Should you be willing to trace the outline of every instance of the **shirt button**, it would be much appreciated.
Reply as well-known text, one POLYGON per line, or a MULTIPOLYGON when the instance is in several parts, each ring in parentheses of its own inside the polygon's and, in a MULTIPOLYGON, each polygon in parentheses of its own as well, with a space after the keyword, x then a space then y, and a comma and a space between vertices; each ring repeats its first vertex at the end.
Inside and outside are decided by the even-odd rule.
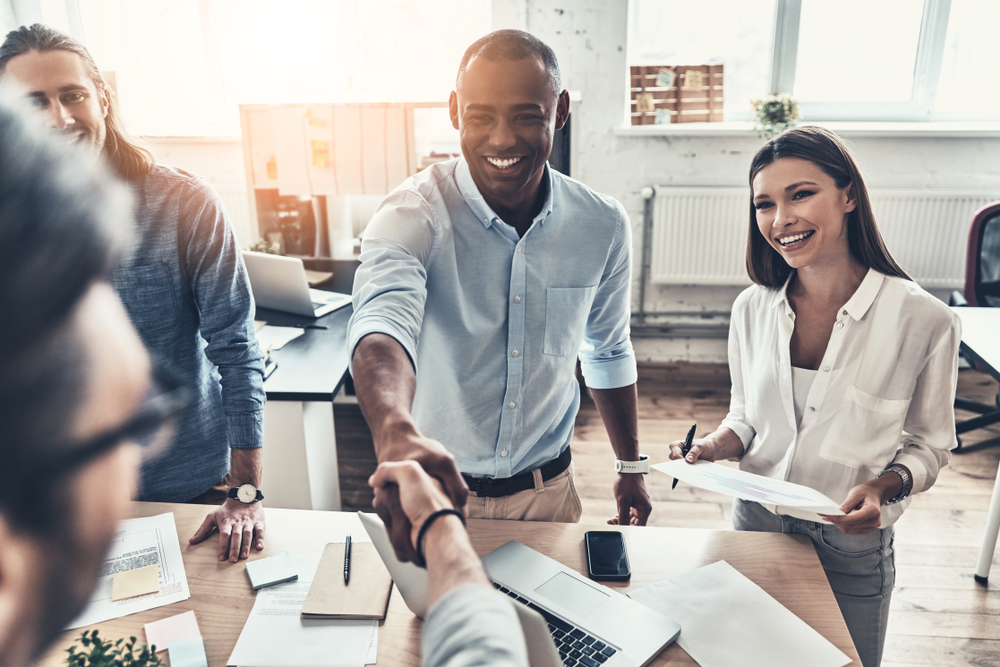
POLYGON ((829 372, 830 368, 829 366, 825 366, 823 369, 824 372, 829 372))
POLYGON ((843 315, 848 315, 848 312, 845 308, 842 312, 843 315))
POLYGON ((840 329, 841 329, 844 327, 844 323, 842 322, 838 322, 837 324, 837 328, 840 329))
POLYGON ((512 409, 515 407, 515 403, 513 402, 509 402, 508 404, 508 408, 512 409))
POLYGON ((519 296, 515 296, 513 300, 514 300, 515 303, 520 303, 521 299, 519 296))
POLYGON ((502 450, 501 452, 501 456, 504 457, 508 456, 507 455, 507 451, 506 450, 502 450))
POLYGON ((517 357, 519 354, 518 350, 514 349, 512 352, 512 356, 517 357))
POLYGON ((522 252, 522 248, 519 244, 517 247, 516 245, 516 252, 522 252))
POLYGON ((815 407, 809 407, 809 411, 811 412, 815 412, 815 407))

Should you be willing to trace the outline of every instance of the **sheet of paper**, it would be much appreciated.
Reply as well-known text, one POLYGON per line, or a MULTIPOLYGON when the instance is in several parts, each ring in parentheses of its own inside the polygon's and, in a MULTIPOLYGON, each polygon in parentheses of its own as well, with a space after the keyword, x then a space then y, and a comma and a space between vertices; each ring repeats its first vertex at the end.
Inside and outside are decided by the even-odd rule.
POLYGON ((112 600, 117 601, 142 595, 152 594, 159 591, 159 564, 155 564, 114 574, 112 581, 112 600))
POLYGON ((738 663, 742 667, 841 667, 852 661, 848 656, 750 580, 723 560, 629 593, 629 597, 667 616, 682 626, 677 643, 702 667, 730 667, 738 663))
POLYGON ((294 580, 298 578, 298 573, 294 561, 288 553, 283 553, 275 556, 246 562, 246 570, 254 590, 269 586, 294 580))
POLYGON ((124 520, 120 523, 89 604, 65 629, 73 629, 189 599, 190 595, 173 514, 168 513, 156 516, 124 520), (155 594, 115 601, 111 600, 114 574, 154 564, 159 564, 160 590, 155 594))
POLYGON ((811 488, 785 481, 769 478, 710 462, 700 460, 691 465, 682 459, 678 459, 650 466, 653 468, 694 486, 745 500, 836 516, 845 514, 838 508, 840 504, 811 488))
POLYGON ((181 640, 197 638, 201 637, 194 610, 149 623, 144 626, 147 641, 147 645, 155 645, 157 654, 164 651, 173 643, 181 640))
POLYGON ((256 332, 258 342, 262 350, 278 350, 291 341, 303 335, 306 330, 296 327, 286 327, 272 326, 268 325, 261 328, 256 332))
POLYGON ((258 590, 254 605, 227 664, 245 667, 362 667, 368 659, 373 636, 379 621, 361 620, 305 620, 300 618, 300 612, 320 560, 320 553, 291 554, 300 576, 298 580, 258 590), (337 646, 337 651, 331 653, 330 646, 337 646))
POLYGON ((170 667, 208 667, 207 658, 204 647, 203 639, 199 637, 180 640, 172 643, 169 645, 169 651, 170 667))
POLYGON ((377 661, 378 626, 379 624, 375 621, 366 659, 366 664, 375 664, 377 661))

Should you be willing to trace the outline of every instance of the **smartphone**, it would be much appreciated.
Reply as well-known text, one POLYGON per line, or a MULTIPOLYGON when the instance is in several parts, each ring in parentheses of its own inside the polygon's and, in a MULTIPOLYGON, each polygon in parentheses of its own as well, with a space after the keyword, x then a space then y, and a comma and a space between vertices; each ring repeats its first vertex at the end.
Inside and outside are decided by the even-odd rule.
POLYGON ((585 536, 588 576, 595 581, 629 581, 631 574, 630 567, 623 537, 621 533, 616 531, 587 531, 585 536))

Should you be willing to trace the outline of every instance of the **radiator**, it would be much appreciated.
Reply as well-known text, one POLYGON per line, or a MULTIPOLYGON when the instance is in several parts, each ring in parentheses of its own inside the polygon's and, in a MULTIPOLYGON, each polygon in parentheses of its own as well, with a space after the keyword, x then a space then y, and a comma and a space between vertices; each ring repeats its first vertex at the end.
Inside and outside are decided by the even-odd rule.
MULTIPOLYGON (((745 267, 745 251, 749 209, 749 189, 744 187, 684 186, 656 186, 643 192, 652 196, 649 265, 649 281, 658 284, 749 285, 745 267)), ((968 231, 973 213, 985 204, 1000 199, 1000 192, 975 191, 897 190, 884 189, 869 191, 879 228, 893 257, 925 288, 959 288, 963 286, 968 231)))

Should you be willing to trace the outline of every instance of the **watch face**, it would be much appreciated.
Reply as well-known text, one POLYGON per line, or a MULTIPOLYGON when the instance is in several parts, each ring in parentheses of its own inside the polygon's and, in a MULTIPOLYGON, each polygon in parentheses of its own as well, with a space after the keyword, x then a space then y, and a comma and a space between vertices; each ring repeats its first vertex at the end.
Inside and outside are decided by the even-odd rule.
POLYGON ((244 484, 237 488, 237 498, 241 503, 250 504, 256 500, 256 488, 251 484, 244 484))

